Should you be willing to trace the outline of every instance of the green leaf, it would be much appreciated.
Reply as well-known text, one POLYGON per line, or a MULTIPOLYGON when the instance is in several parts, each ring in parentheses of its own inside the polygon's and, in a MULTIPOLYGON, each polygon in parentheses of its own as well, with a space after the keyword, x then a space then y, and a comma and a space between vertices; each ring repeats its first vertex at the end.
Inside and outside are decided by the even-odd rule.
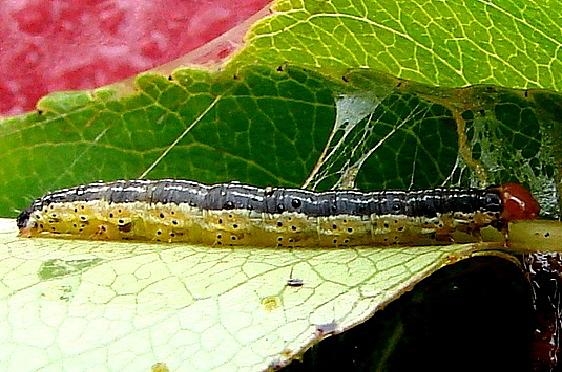
POLYGON ((58 94, 54 103, 49 97, 41 103, 41 112, 4 120, 0 146, 6 150, 0 156, 0 213, 9 216, 24 208, 32 198, 51 190, 100 179, 176 177, 209 182, 236 180, 259 185, 302 186, 319 190, 356 187, 361 189, 434 187, 440 185, 483 185, 515 180, 528 184, 538 195, 547 211, 555 215, 559 210, 559 203, 550 191, 556 188, 560 158, 556 151, 560 146, 560 137, 554 136, 559 125, 556 112, 562 96, 556 93, 530 90, 521 91, 489 86, 456 89, 432 88, 364 70, 349 70, 344 79, 332 80, 312 71, 290 66, 282 69, 253 66, 238 70, 236 75, 185 69, 175 71, 172 81, 157 74, 143 74, 137 80, 139 92, 118 99, 106 88, 99 94, 58 94), (61 115, 59 107, 72 107, 61 115), (85 105, 74 106, 76 101, 88 101, 85 105))
POLYGON ((506 0, 473 2, 457 1, 410 1, 404 2, 348 0, 314 1, 281 0, 275 3, 273 16, 258 23, 248 35, 249 44, 235 62, 242 65, 254 62, 280 64, 289 61, 300 66, 340 75, 351 67, 369 68, 389 73, 400 78, 441 86, 454 87, 476 84, 491 84, 517 88, 533 87, 562 90, 562 59, 558 56, 562 41, 562 29, 560 25, 562 10, 557 1, 535 1, 515 2, 506 0))
MULTIPOLYGON (((13 217, 35 198, 48 191, 98 179, 176 177, 208 182, 235 180, 260 185, 303 187, 319 190, 356 187, 363 190, 382 188, 419 188, 443 185, 481 186, 515 180, 528 186, 540 201, 546 216, 559 217, 562 156, 562 111, 560 49, 560 11, 554 2, 526 3, 524 11, 508 0, 470 4, 447 2, 408 3, 359 1, 311 1, 278 1, 274 15, 258 23, 248 36, 248 45, 219 71, 179 68, 169 77, 155 72, 138 75, 130 92, 114 86, 87 92, 56 93, 42 99, 37 112, 0 120, 0 216, 13 217)), ((13 220, 2 236, 0 309, 6 309, 5 331, 12 369, 17 370, 33 351, 38 367, 49 364, 48 356, 61 363, 79 363, 117 369, 144 369, 161 361, 173 368, 185 366, 207 370, 231 354, 230 364, 246 369, 281 364, 319 340, 313 337, 317 326, 335 327, 338 332, 359 323, 441 266, 473 253, 475 246, 326 250, 262 250, 126 244, 17 239, 13 220), (291 271, 306 284, 296 291, 285 285, 291 271), (224 353, 208 355, 216 338, 225 340, 224 353)), ((525 243, 538 238, 542 247, 553 247, 545 234, 552 231, 559 235, 560 222, 551 227, 530 225, 519 249, 530 249, 525 243)))
POLYGON ((290 250, 237 248, 225 249, 180 245, 162 245, 142 243, 63 241, 52 239, 15 239, 16 229, 11 219, 0 219, 0 275, 3 279, 0 293, 1 325, 2 336, 7 340, 3 347, 3 366, 16 370, 30 370, 47 364, 53 368, 78 370, 88 365, 110 370, 144 370, 161 361, 172 370, 208 371, 217 368, 232 370, 264 370, 269 366, 286 364, 296 354, 317 343, 327 335, 318 334, 318 329, 340 332, 366 320, 375 311, 445 264, 470 256, 476 249, 475 245, 440 246, 423 248, 311 249, 290 250), (291 275, 304 281, 301 287, 286 286, 291 275))

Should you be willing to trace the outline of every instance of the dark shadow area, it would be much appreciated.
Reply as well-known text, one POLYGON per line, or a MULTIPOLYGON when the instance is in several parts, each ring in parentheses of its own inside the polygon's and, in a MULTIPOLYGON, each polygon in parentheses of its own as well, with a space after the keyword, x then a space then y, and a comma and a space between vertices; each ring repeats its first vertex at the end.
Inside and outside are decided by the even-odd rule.
POLYGON ((323 371, 327 370, 356 371, 529 371, 531 367, 531 346, 533 331, 532 297, 528 282, 520 268, 512 262, 496 257, 477 257, 454 264, 440 270, 418 284, 413 291, 407 293, 378 313, 368 321, 346 332, 329 337, 305 353, 301 362, 295 361, 283 371, 323 371))

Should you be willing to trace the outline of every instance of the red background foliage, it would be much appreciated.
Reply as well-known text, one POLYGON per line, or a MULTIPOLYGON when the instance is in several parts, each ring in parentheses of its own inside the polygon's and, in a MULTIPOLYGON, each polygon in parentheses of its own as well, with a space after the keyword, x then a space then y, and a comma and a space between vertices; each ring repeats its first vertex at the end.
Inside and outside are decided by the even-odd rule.
POLYGON ((157 66, 177 58, 217 37, 254 14, 270 1, 264 0, 164 0, 160 1, 144 0, 122 0, 118 1, 98 0, 9 0, 1 2, 0 11, 0 114, 15 114, 34 109, 37 100, 49 91, 94 88, 121 80, 141 71, 157 66))

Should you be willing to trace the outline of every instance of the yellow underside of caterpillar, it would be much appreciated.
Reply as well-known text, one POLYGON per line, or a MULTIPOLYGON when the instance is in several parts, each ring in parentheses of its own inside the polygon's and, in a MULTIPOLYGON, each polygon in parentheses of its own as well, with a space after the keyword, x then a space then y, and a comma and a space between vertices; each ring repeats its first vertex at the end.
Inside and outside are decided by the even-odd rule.
POLYGON ((302 213, 265 214, 244 210, 203 210, 184 204, 150 204, 139 202, 110 204, 102 200, 90 201, 55 203, 31 214, 28 225, 20 230, 20 236, 32 236, 100 240, 129 240, 191 243, 218 246, 313 247, 444 244, 455 242, 471 242, 480 240, 479 228, 491 224, 495 217, 483 213, 467 214, 449 214, 433 218, 396 215, 379 216, 375 215, 367 216, 338 215, 322 217, 312 217, 302 213))

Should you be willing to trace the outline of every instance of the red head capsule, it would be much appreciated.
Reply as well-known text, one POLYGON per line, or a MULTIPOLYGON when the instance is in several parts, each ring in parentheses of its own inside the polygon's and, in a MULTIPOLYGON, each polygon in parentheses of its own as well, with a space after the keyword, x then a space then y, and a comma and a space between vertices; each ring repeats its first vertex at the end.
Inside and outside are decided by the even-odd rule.
POLYGON ((540 211, 540 206, 531 193, 518 183, 506 183, 497 188, 503 205, 503 210, 501 216, 502 219, 506 221, 532 219, 537 218, 538 214, 540 211))

